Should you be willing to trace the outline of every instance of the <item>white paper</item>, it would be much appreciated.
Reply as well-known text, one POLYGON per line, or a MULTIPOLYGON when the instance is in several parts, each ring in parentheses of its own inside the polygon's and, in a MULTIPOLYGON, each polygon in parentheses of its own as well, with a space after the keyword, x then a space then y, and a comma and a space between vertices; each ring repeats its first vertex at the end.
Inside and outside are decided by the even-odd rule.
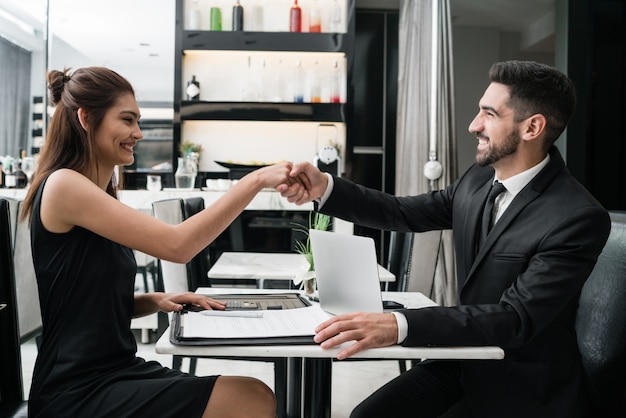
POLYGON ((181 316, 183 328, 181 336, 187 338, 263 338, 268 337, 311 336, 315 334, 314 329, 322 322, 328 319, 332 316, 322 310, 317 303, 309 307, 280 310, 265 310, 261 311, 263 315, 259 318, 223 316, 209 316, 196 312, 190 312, 181 316))

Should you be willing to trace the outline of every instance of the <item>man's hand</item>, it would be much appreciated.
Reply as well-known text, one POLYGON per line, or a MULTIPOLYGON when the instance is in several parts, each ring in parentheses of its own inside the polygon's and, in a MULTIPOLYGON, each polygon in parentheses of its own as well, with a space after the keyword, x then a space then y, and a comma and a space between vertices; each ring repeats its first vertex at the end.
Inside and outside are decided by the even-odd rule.
POLYGON ((348 341, 355 341, 355 343, 338 353, 337 359, 342 360, 366 349, 393 345, 397 343, 398 330, 397 327, 397 322, 393 314, 363 313, 352 313, 334 317, 322 323, 315 330, 316 334, 313 340, 320 344, 323 349, 329 349, 348 341))
POLYGON ((295 182, 281 184, 276 187, 277 191, 290 202, 300 205, 310 202, 321 197, 324 193, 328 185, 328 177, 316 167, 308 162, 295 164, 290 172, 290 176, 299 180, 295 182))

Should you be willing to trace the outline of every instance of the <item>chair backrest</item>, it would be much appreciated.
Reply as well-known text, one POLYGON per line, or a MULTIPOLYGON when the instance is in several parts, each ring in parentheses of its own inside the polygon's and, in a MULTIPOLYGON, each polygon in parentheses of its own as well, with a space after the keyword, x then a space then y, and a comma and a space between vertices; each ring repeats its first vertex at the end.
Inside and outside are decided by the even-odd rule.
MULTIPOLYGON (((208 246, 201 251, 187 264, 189 276, 190 290, 195 291, 199 286, 210 287, 211 283, 207 273, 211 266, 209 248, 208 246)), ((185 220, 205 209, 205 203, 203 197, 191 197, 184 200, 184 208, 185 220)))
MULTIPOLYGON (((163 291, 170 293, 176 293, 189 291, 191 287, 188 281, 188 274, 186 264, 176 263, 165 260, 160 260, 161 270, 161 278, 163 286, 163 291)), ((184 219, 184 199, 176 198, 174 199, 166 199, 153 202, 152 207, 154 217, 168 224, 180 224, 184 219)))
MULTIPOLYGON (((165 292, 173 292, 194 291, 200 286, 210 286, 207 274, 210 267, 210 261, 208 247, 199 253, 189 262, 185 264, 173 263, 165 260, 161 260, 161 265, 163 285, 165 292)), ((200 197, 192 197, 185 199, 167 199, 153 202, 153 213, 156 218, 170 224, 177 224, 201 211, 205 208, 204 199, 200 197)))
POLYGON ((391 231, 390 236, 389 254, 388 256, 386 268, 396 276, 395 289, 398 291, 407 291, 408 279, 410 272, 412 251, 414 236, 414 232, 405 232, 391 231))
POLYGON ((577 338, 594 412, 592 416, 621 417, 626 416, 625 400, 626 380, 626 231, 626 212, 611 212, 611 231, 607 242, 591 274, 582 289, 576 321, 577 338))
MULTIPOLYGON (((32 255, 30 231, 27 221, 23 221, 16 224, 14 243, 14 254, 13 252, 19 324, 20 337, 22 343, 41 334, 42 326, 42 322, 37 283, 32 255)), ((17 213, 21 212, 22 202, 19 200, 17 213)))
POLYGON ((8 200, 0 199, 0 307, 0 356, 0 405, 23 401, 23 384, 21 366, 20 342, 17 305, 11 239, 11 229, 8 200))

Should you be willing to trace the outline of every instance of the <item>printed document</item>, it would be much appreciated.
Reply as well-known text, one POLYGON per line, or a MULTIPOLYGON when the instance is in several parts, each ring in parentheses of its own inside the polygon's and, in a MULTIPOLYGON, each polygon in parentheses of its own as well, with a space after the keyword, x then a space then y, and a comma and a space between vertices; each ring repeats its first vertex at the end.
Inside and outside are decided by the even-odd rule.
POLYGON ((188 338, 258 338, 304 336, 311 336, 315 334, 314 329, 321 323, 332 316, 322 310, 318 304, 307 307, 292 309, 255 311, 263 314, 257 317, 245 316, 237 316, 205 315, 200 312, 189 312, 181 316, 181 337, 188 338))

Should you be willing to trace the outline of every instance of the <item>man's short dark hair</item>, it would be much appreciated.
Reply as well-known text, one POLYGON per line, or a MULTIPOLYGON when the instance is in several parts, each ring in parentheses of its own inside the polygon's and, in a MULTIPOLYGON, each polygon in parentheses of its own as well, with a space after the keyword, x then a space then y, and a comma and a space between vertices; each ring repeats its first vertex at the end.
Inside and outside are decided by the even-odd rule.
POLYGON ((556 141, 567 125, 574 111, 576 103, 576 94, 574 84, 565 74, 550 66, 530 61, 508 61, 493 64, 489 72, 490 81, 508 86, 510 93, 510 99, 508 104, 515 112, 517 122, 521 121, 535 114, 541 114, 547 119, 546 130, 546 149, 556 141))

